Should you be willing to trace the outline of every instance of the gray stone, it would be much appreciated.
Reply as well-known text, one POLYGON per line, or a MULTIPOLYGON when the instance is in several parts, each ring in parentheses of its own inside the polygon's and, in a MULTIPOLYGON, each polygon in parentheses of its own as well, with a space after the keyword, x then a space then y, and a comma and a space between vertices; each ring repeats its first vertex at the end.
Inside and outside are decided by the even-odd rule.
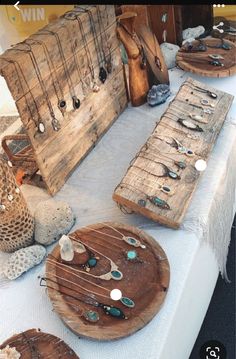
POLYGON ((11 280, 14 280, 25 272, 26 272, 33 267, 37 265, 42 261, 46 254, 46 250, 43 246, 39 245, 33 245, 26 248, 20 249, 15 252, 12 254, 4 265, 4 269, 3 272, 6 277, 11 280))
POLYGON ((176 66, 176 55, 180 47, 177 45, 165 42, 160 45, 160 46, 165 62, 168 69, 170 69, 176 66))
POLYGON ((195 39, 197 38, 205 32, 205 28, 201 25, 198 26, 193 28, 188 28, 184 30, 183 29, 182 36, 183 40, 189 39, 191 38, 195 39))
POLYGON ((68 233, 74 224, 75 222, 75 217, 71 209, 67 203, 60 201, 56 201, 51 199, 46 201, 39 203, 35 211, 35 241, 41 244, 45 245, 49 245, 60 239, 61 236, 68 233))

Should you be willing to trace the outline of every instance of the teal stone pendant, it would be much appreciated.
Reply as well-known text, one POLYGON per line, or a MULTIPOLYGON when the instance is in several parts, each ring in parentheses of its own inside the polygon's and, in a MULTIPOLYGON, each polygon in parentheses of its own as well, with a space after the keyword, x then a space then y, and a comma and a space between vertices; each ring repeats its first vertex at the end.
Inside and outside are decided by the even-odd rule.
POLYGON ((90 258, 87 262, 87 266, 90 268, 95 267, 97 264, 97 259, 95 258, 90 258))
POLYGON ((181 178, 178 174, 173 171, 169 170, 168 172, 168 176, 173 179, 180 180, 181 178))
POLYGON ((158 197, 154 196, 149 196, 147 197, 150 202, 154 205, 163 209, 170 209, 170 207, 167 202, 158 197))
POLYGON ((101 306, 103 309, 105 313, 106 314, 119 319, 128 319, 125 316, 125 315, 122 310, 116 307, 106 305, 102 304, 98 305, 101 306))
POLYGON ((131 250, 127 252, 126 255, 128 260, 131 261, 135 260, 137 257, 138 256, 136 251, 135 250, 131 250))
POLYGON ((127 297, 122 297, 120 300, 121 303, 126 306, 130 308, 133 308, 135 305, 134 301, 127 297))
POLYGON ((122 239, 127 243, 132 246, 137 247, 142 247, 140 248, 145 249, 146 247, 145 245, 141 244, 141 242, 133 237, 128 237, 124 236, 122 239))
POLYGON ((111 270, 111 275, 112 279, 117 280, 121 280, 123 278, 123 274, 118 270, 113 270, 112 272, 111 270))
POLYGON ((99 314, 97 312, 90 310, 89 311, 85 311, 83 314, 83 315, 87 321, 88 320, 90 322, 94 322, 94 323, 98 321, 99 319, 99 314))

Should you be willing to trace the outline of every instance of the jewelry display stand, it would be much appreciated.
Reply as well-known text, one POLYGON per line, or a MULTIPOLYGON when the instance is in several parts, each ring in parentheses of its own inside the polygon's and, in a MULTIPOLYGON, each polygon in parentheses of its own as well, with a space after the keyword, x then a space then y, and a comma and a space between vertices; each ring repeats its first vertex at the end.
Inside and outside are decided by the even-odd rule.
POLYGON ((116 35, 116 19, 113 5, 78 7, 48 25, 31 36, 22 43, 15 45, 0 56, 0 73, 5 79, 15 101, 20 116, 30 141, 33 155, 43 179, 50 194, 55 194, 63 185, 71 173, 78 164, 96 144, 98 140, 108 129, 127 105, 127 99, 118 39, 116 35))
POLYGON ((207 160, 231 106, 234 96, 209 87, 188 77, 180 88, 175 98, 170 104, 148 140, 134 158, 123 179, 114 191, 113 198, 120 206, 141 214, 164 225, 174 228, 179 228, 187 210, 191 199, 197 186, 200 173, 195 167, 197 160, 207 160))
POLYGON ((134 106, 139 106, 146 102, 146 98, 149 87, 147 70, 146 66, 142 65, 142 56, 140 48, 141 44, 135 32, 135 19, 137 14, 133 12, 128 12, 119 16, 118 19, 117 33, 118 37, 123 44, 125 48, 128 57, 129 73, 129 85, 131 104, 134 106))
POLYGON ((18 187, 13 173, 10 167, 4 160, 0 159, 0 251, 7 252, 13 252, 19 249, 33 244, 34 220, 29 211, 26 203, 18 187))
MULTIPOLYGON (((236 43, 223 39, 224 43, 230 46, 232 48, 227 50, 221 48, 217 48, 207 47, 206 51, 193 52, 189 52, 183 51, 183 47, 179 50, 176 56, 176 61, 179 67, 186 71, 192 72, 202 76, 211 77, 227 77, 236 74, 236 43), (215 66, 208 63, 213 60, 209 55, 213 55, 220 55, 219 61, 225 66, 215 66)), ((201 39, 206 45, 208 44, 211 46, 217 46, 221 43, 220 39, 211 38, 201 39)), ((192 44, 193 47, 199 45, 199 41, 193 41, 192 44)))
POLYGON ((7 345, 11 348, 15 348, 17 352, 21 354, 20 358, 24 359, 33 358, 47 358, 70 359, 80 359, 75 353, 64 341, 53 335, 41 332, 41 330, 31 329, 26 331, 19 334, 15 335, 4 342, 0 347, 0 349, 4 349, 7 345))
POLYGON ((71 263, 61 260, 59 244, 49 255, 46 262, 46 271, 45 276, 48 294, 52 302, 54 309, 68 327, 77 335, 100 340, 108 340, 117 339, 128 336, 145 326, 159 311, 165 299, 169 285, 170 271, 168 260, 164 251, 154 239, 139 229, 126 225, 110 222, 91 225, 80 229, 69 235, 74 244, 82 243, 84 247, 92 253, 93 257, 87 258, 90 268, 75 264, 76 260, 81 262, 83 255, 75 255, 71 263), (112 290, 118 288, 122 294, 122 300, 112 300, 110 296, 112 290), (124 300, 126 304, 121 301, 124 300))

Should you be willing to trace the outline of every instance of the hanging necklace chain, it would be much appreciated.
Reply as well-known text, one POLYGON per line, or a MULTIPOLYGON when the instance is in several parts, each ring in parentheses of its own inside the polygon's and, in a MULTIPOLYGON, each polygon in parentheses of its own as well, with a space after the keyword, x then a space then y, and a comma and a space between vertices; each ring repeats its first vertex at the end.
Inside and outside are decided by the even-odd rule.
POLYGON ((30 44, 25 42, 21 44, 27 45, 29 46, 29 50, 21 49, 14 47, 19 51, 21 51, 29 54, 32 63, 37 77, 41 88, 47 103, 51 117, 53 118, 51 119, 55 119, 55 116, 49 96, 43 80, 42 77, 40 70, 38 66, 37 59, 36 61, 35 55, 30 44))
MULTIPOLYGON (((97 7, 98 19, 100 23, 100 27, 101 29, 101 25, 102 25, 104 37, 105 37, 105 41, 107 45, 108 51, 108 63, 111 63, 111 57, 112 59, 111 53, 111 49, 108 43, 108 38, 104 25, 103 20, 102 22, 101 11, 99 5, 97 7)), ((106 16, 108 16, 106 6, 105 4, 106 14, 106 16)), ((102 37, 102 33, 101 31, 101 35, 102 37)), ((106 54, 105 57, 106 59, 106 54)), ((106 61, 107 63, 107 60, 106 61)))
POLYGON ((48 66, 50 73, 50 74, 52 81, 56 96, 57 96, 58 102, 62 101, 62 100, 64 97, 63 93, 62 88, 58 79, 55 67, 52 60, 51 61, 50 55, 48 51, 48 49, 45 43, 44 42, 37 39, 30 39, 26 40, 26 42, 27 44, 29 40, 33 43, 41 45, 44 51, 45 56, 48 66), (58 96, 58 91, 56 87, 58 87, 60 93, 58 96), (53 74, 54 74, 56 81, 54 80, 53 78, 53 74), (56 85, 55 86, 55 81, 56 83, 56 85))
POLYGON ((71 97, 75 96, 75 91, 74 87, 67 64, 65 57, 60 39, 58 34, 55 32, 48 30, 44 29, 44 31, 40 31, 40 34, 45 35, 50 35, 55 37, 60 56, 64 70, 69 88, 70 93, 71 97), (74 92, 71 92, 72 91, 74 92))

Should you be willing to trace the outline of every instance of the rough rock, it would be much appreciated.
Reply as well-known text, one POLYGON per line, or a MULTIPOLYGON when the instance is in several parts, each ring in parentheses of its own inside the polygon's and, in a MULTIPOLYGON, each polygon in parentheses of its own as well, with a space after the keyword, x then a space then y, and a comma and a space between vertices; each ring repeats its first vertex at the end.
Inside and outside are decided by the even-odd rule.
POLYGON ((0 350, 0 359, 2 358, 3 359, 20 359, 21 355, 16 349, 15 347, 10 347, 8 344, 5 348, 1 349, 0 350))
POLYGON ((176 66, 176 55, 180 47, 177 45, 165 42, 160 45, 160 46, 167 68, 170 69, 176 66))
POLYGON ((196 39, 197 38, 202 34, 205 32, 205 28, 201 25, 198 26, 193 28, 188 28, 184 30, 183 29, 182 36, 183 40, 189 39, 192 38, 196 39))
POLYGON ((147 101, 150 106, 155 106, 164 103, 171 93, 170 92, 170 87, 166 84, 160 84, 158 85, 153 85, 151 89, 149 91, 147 97, 147 101))
POLYGON ((35 211, 35 241, 41 244, 45 245, 49 245, 60 239, 59 238, 63 235, 68 233, 74 224, 75 220, 75 217, 71 209, 67 203, 60 201, 56 201, 51 199, 46 201, 39 203, 35 211))
POLYGON ((11 255, 4 266, 5 267, 3 271, 4 274, 8 279, 13 280, 15 279, 33 267, 37 265, 42 261, 46 254, 46 250, 43 246, 39 245, 34 245, 16 251, 16 252, 11 255))

